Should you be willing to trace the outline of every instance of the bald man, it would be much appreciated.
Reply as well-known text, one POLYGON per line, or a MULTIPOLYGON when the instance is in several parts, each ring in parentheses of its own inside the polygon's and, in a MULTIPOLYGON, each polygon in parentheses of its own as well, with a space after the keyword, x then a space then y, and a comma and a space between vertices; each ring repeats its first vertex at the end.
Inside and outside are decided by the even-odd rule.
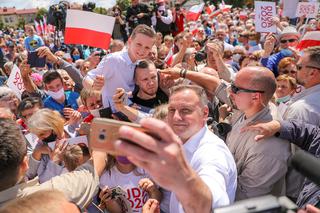
MULTIPOLYGON (((183 76, 212 92, 223 102, 234 108, 234 113, 232 117, 232 130, 228 134, 226 142, 236 162, 238 174, 238 183, 236 195, 236 200, 240 200, 253 197, 269 194, 280 196, 285 194, 285 176, 287 169, 287 160, 290 154, 288 142, 275 137, 270 138, 259 143, 256 142, 254 138, 256 134, 253 133, 241 132, 241 129, 251 122, 262 121, 270 121, 273 119, 279 119, 275 105, 268 103, 276 89, 276 83, 275 78, 272 72, 266 68, 262 67, 245 67, 238 72, 234 82, 229 85, 217 78, 203 73, 188 71, 182 75, 183 76), (230 86, 229 94, 226 89, 230 86)), ((180 76, 180 71, 176 68, 171 68, 163 71, 175 78, 180 76)))

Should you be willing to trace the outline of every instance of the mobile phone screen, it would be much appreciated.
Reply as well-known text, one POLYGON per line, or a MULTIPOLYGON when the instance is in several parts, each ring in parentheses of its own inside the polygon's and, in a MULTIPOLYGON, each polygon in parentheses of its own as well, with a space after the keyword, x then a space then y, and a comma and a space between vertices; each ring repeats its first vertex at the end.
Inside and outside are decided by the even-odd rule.
POLYGON ((32 67, 45 67, 46 61, 46 57, 44 57, 40 58, 37 54, 37 51, 33 51, 28 53, 28 63, 32 69, 32 67))

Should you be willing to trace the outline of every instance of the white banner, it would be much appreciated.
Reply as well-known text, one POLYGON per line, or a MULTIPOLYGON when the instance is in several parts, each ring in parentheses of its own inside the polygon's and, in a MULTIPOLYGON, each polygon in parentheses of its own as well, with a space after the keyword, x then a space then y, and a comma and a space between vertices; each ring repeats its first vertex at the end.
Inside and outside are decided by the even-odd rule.
POLYGON ((276 32, 276 26, 273 24, 272 20, 276 15, 276 7, 275 2, 267 2, 255 1, 255 20, 256 32, 276 32))
POLYGON ((316 18, 319 8, 319 3, 317 2, 299 2, 296 12, 296 15, 297 17, 306 16, 306 18, 316 18))
POLYGON ((22 78, 19 68, 15 65, 14 65, 10 75, 7 82, 7 86, 13 90, 16 93, 17 97, 21 99, 21 95, 22 93, 25 89, 22 78))
POLYGON ((291 18, 295 18, 296 16, 296 9, 298 5, 299 1, 300 0, 284 0, 283 3, 283 14, 281 15, 291 18))

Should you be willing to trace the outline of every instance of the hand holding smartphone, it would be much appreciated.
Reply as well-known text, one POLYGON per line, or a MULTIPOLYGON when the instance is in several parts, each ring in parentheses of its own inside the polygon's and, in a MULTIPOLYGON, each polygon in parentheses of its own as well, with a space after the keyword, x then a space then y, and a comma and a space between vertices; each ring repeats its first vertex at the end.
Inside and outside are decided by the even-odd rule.
POLYGON ((31 68, 36 67, 45 67, 46 61, 46 57, 40 57, 38 56, 38 52, 36 51, 30 51, 32 52, 28 52, 28 62, 27 62, 30 66, 31 68))
POLYGON ((119 139, 119 128, 123 125, 129 126, 139 130, 143 132, 147 132, 147 130, 143 128, 138 124, 120 121, 110 119, 102 118, 95 118, 91 124, 90 134, 89 141, 89 147, 94 150, 97 150, 109 153, 113 155, 122 155, 120 152, 116 151, 114 146, 114 142, 119 139))

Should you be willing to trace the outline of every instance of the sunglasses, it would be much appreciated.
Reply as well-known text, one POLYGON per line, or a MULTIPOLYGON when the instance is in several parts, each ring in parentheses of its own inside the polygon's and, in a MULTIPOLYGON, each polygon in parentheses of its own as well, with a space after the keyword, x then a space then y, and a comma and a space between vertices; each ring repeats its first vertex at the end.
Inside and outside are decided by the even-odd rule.
POLYGON ((307 65, 306 66, 298 65, 297 66, 297 70, 299 70, 299 71, 304 67, 309 68, 316 69, 320 70, 320 67, 311 66, 307 65))
POLYGON ((290 39, 286 40, 281 40, 280 42, 283 44, 288 42, 291 43, 297 41, 297 39, 290 39))
POLYGON ((235 86, 234 83, 231 83, 231 90, 234 94, 238 94, 239 92, 252 93, 264 93, 264 91, 258 90, 245 89, 240 87, 235 86))

